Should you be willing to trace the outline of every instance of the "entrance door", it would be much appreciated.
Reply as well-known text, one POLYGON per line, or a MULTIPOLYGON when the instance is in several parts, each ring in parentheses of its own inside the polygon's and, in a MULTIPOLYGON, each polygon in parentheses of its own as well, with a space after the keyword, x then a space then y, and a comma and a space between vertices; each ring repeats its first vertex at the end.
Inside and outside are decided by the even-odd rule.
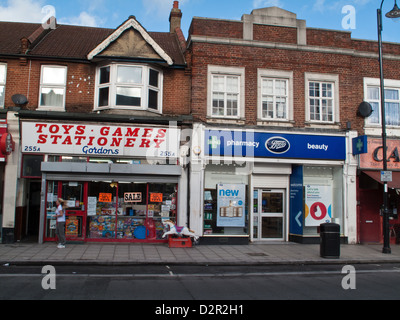
POLYGON ((62 197, 65 201, 66 209, 66 224, 65 228, 66 238, 69 241, 84 241, 86 233, 86 210, 85 199, 87 199, 87 183, 79 182, 62 182, 62 197))
POLYGON ((254 240, 275 240, 282 241, 285 237, 285 214, 286 210, 285 201, 285 190, 281 189, 275 190, 270 190, 256 189, 254 192, 254 223, 253 236, 254 240))

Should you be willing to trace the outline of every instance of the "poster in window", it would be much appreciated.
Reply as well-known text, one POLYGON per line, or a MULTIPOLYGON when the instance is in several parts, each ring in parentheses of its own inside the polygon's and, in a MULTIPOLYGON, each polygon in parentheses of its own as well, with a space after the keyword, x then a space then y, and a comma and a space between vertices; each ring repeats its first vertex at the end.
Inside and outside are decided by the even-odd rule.
POLYGON ((330 223, 332 218, 332 186, 307 185, 305 189, 305 226, 310 227, 319 226, 324 223, 330 223))
POLYGON ((217 214, 217 227, 245 227, 245 212, 246 190, 246 186, 243 184, 219 184, 218 187, 217 214))
POLYGON ((68 236, 78 236, 78 232, 79 222, 77 218, 75 217, 69 217, 66 219, 66 223, 65 234, 68 236))

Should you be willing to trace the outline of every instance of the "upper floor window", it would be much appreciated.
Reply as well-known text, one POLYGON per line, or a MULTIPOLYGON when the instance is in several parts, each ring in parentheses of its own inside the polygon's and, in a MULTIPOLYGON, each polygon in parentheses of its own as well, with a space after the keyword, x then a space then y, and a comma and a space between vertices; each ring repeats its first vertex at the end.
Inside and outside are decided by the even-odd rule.
POLYGON ((316 74, 306 73, 306 93, 307 100, 306 104, 307 114, 307 121, 313 122, 331 124, 339 121, 339 77, 336 75, 316 74))
POLYGON ((40 93, 39 98, 40 100, 39 105, 39 109, 54 110, 65 110, 66 83, 67 77, 67 67, 63 66, 53 66, 45 65, 41 67, 40 93))
POLYGON ((310 120, 313 121, 329 122, 333 122, 333 100, 334 102, 333 94, 334 90, 333 83, 321 82, 309 82, 309 92, 310 114, 310 120))
POLYGON ((262 119, 274 119, 278 120, 287 119, 288 113, 288 81, 281 79, 273 79, 263 78, 262 81, 261 93, 262 95, 262 119))
POLYGON ((103 66, 98 68, 97 94, 96 109, 109 108, 124 108, 148 110, 162 112, 162 72, 156 69, 147 66, 116 64, 103 66))
MULTIPOLYGON (((400 81, 396 80, 385 80, 385 102, 386 124, 389 126, 400 127, 400 81)), ((380 79, 371 79, 367 78, 364 80, 365 86, 366 96, 366 100, 370 103, 373 109, 373 113, 366 121, 366 125, 377 126, 381 127, 381 100, 380 79)))
POLYGON ((288 123, 289 121, 293 120, 293 72, 271 69, 258 69, 258 120, 271 122, 275 121, 283 123, 284 122, 288 123))
POLYGON ((209 66, 208 69, 208 116, 212 117, 233 119, 244 118, 244 68, 237 68, 213 66, 209 66))
POLYGON ((0 108, 2 108, 4 107, 5 99, 5 91, 6 77, 7 69, 6 64, 0 64, 0 108))

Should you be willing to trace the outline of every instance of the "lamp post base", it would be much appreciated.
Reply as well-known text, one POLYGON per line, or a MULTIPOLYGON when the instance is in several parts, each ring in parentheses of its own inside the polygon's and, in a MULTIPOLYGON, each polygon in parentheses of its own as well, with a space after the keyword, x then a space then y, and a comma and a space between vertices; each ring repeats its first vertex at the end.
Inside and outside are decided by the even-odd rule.
POLYGON ((383 254, 391 254, 391 248, 384 247, 382 251, 383 254))

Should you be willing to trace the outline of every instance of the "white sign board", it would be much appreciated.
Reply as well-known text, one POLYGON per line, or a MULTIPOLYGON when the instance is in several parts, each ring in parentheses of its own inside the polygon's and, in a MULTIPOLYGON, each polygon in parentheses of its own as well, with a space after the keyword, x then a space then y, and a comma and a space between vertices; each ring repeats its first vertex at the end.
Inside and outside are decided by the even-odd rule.
POLYGON ((306 212, 305 225, 308 226, 320 226, 321 224, 331 222, 332 216, 332 186, 307 185, 305 191, 306 212))
POLYGON ((74 124, 38 122, 22 122, 22 153, 29 153, 52 154, 64 154, 85 156, 123 156, 142 157, 175 158, 179 156, 180 130, 177 128, 157 127, 121 126, 74 124))

